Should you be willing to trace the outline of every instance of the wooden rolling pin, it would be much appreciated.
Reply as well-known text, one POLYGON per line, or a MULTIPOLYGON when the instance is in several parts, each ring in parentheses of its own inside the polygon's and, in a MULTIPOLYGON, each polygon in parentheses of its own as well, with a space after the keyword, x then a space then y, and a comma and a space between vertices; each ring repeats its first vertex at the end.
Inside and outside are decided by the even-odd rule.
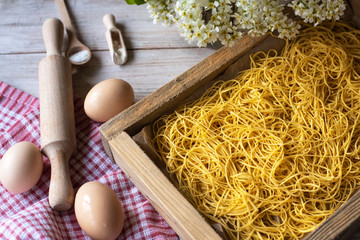
POLYGON ((57 211, 66 211, 72 207, 74 199, 74 192, 71 181, 69 171, 69 159, 76 148, 76 141, 74 111, 71 68, 71 64, 69 60, 61 54, 64 32, 64 28, 62 22, 54 17, 45 21, 42 29, 47 55, 39 64, 39 87, 40 109, 41 143, 41 150, 44 155, 49 158, 51 165, 51 176, 49 190, 49 203, 52 208, 57 211))

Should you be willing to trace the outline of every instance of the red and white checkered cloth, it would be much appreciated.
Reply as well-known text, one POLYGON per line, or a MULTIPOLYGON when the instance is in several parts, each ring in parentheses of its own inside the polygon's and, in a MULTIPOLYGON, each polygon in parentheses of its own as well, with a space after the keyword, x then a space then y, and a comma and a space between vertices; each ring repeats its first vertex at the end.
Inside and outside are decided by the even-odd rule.
MULTIPOLYGON (((125 224, 119 239, 178 239, 177 235, 130 181, 118 166, 109 159, 104 150, 100 139, 99 128, 100 124, 92 121, 86 116, 83 110, 83 100, 75 96, 75 109, 77 144, 77 149, 70 159, 70 173, 75 193, 82 184, 91 181, 98 181, 107 185, 116 193, 122 204, 125 215, 125 224)), ((56 212, 51 209, 48 202, 48 195, 50 175, 50 161, 44 157, 43 173, 37 185, 27 192, 20 194, 13 194, 0 185, 0 239, 90 239, 81 229, 76 219, 73 208, 65 212, 56 212)), ((3 82, 0 82, 0 159, 8 148, 19 141, 29 141, 40 147, 39 103, 38 99, 15 88, 3 82)))

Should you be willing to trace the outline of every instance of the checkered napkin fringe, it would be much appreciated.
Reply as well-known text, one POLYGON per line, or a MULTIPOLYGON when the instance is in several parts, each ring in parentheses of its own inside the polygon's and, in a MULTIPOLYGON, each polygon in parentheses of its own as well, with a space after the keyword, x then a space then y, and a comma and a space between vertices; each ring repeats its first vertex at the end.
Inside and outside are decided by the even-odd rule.
MULTIPOLYGON (((86 116, 83 110, 83 100, 75 95, 74 99, 77 141, 77 149, 70 159, 70 173, 75 192, 83 184, 89 181, 98 181, 107 185, 116 193, 122 204, 125 215, 124 229, 118 239, 147 239, 170 239, 178 239, 177 235, 118 167, 107 156, 102 146, 99 131, 100 124, 92 121, 86 116)), ((90 239, 81 229, 77 222, 73 208, 65 212, 56 212, 51 209, 48 203, 48 195, 50 175, 50 161, 44 157, 44 164, 43 173, 37 185, 27 192, 20 194, 13 194, 0 185, 0 239, 90 239)), ((19 141, 29 141, 40 147, 39 103, 38 99, 15 88, 3 82, 0 82, 0 159, 8 148, 19 141)))

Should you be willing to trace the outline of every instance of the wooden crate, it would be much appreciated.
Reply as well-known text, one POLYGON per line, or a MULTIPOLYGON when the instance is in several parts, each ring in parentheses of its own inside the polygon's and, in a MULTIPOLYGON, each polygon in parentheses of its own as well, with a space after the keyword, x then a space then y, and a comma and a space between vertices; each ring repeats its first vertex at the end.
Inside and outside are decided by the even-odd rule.
MULTIPOLYGON (((176 232, 183 240, 204 239, 209 239, 213 240, 227 238, 221 233, 221 229, 213 225, 198 212, 182 195, 170 181, 167 175, 162 162, 158 161, 152 150, 147 143, 146 127, 164 114, 171 112, 177 107, 187 101, 197 98, 217 79, 227 80, 237 76, 239 71, 249 68, 250 62, 249 55, 260 50, 266 51, 270 49, 280 50, 284 45, 284 41, 269 36, 255 37, 247 36, 236 42, 233 47, 223 47, 187 71, 101 126, 100 131, 105 149, 110 158, 117 164, 176 232)), ((344 239, 360 227, 360 192, 358 192, 315 230, 306 236, 306 239, 344 239)), ((360 26, 360 0, 350 0, 347 9, 346 18, 360 26)))

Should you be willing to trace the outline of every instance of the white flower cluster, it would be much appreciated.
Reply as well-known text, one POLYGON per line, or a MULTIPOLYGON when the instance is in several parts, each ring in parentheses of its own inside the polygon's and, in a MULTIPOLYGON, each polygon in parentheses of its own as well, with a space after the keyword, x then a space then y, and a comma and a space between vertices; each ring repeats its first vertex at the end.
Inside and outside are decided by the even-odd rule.
POLYGON ((300 24, 291 18, 288 18, 284 10, 286 6, 292 8, 294 13, 308 23, 316 25, 325 20, 339 19, 344 12, 345 8, 344 0, 294 0, 290 1, 278 0, 146 0, 148 10, 152 18, 154 23, 161 23, 165 25, 171 25, 175 24, 178 28, 181 35, 190 42, 196 41, 199 46, 205 46, 209 43, 213 43, 219 40, 224 45, 230 45, 245 33, 256 35, 260 35, 271 32, 275 34, 280 38, 293 38, 299 32, 300 24))
POLYGON ((325 0, 321 1, 319 0, 307 1, 297 0, 293 0, 289 5, 293 8, 295 14, 303 18, 304 22, 311 23, 317 25, 323 21, 332 19, 339 20, 340 16, 344 13, 345 5, 343 1, 325 0))

